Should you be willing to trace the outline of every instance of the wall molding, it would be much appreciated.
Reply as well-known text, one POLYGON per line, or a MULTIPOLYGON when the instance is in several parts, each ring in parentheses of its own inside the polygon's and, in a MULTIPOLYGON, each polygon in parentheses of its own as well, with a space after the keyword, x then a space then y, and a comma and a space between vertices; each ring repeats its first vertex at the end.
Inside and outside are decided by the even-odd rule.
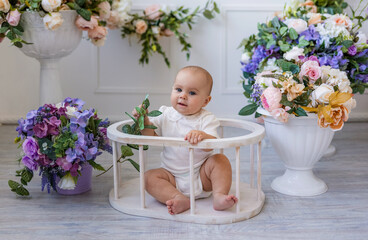
MULTIPOLYGON (((278 10, 282 10, 284 6, 279 4, 271 5, 250 5, 246 6, 242 4, 221 4, 221 13, 223 14, 224 22, 224 27, 222 27, 222 47, 221 51, 222 61, 222 69, 221 67, 222 72, 221 77, 222 75, 221 88, 221 93, 226 95, 229 94, 237 94, 241 95, 243 91, 238 88, 229 88, 228 84, 228 64, 227 60, 228 54, 227 50, 228 38, 229 33, 227 29, 228 20, 227 17, 229 13, 234 12, 244 12, 245 14, 248 12, 274 12, 278 10)), ((239 61, 239 76, 241 73, 240 68, 241 66, 239 61)), ((242 57, 239 55, 239 59, 242 57)))

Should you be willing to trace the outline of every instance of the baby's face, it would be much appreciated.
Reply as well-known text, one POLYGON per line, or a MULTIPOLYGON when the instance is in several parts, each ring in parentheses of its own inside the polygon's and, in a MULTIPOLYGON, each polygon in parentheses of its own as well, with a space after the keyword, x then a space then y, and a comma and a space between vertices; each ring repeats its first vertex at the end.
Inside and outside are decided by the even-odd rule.
POLYGON ((174 84, 171 95, 171 103, 175 110, 184 115, 192 115, 198 113, 202 108, 206 106, 211 99, 209 95, 210 91, 210 84, 207 80, 204 74, 198 72, 194 72, 190 70, 183 70, 178 73, 174 84))

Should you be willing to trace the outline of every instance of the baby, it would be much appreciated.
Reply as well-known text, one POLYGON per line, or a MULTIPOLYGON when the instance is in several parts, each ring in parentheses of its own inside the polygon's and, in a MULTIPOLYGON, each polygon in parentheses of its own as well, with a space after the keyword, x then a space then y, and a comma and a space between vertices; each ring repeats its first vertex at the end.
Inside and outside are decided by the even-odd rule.
MULTIPOLYGON (((162 115, 152 118, 145 117, 145 125, 155 125, 157 129, 145 129, 141 131, 142 135, 173 137, 180 137, 194 145, 206 139, 214 139, 218 137, 217 132, 217 128, 220 124, 213 114, 203 109, 211 100, 210 92, 211 93, 213 81, 211 76, 205 69, 195 66, 189 66, 180 70, 177 75, 171 93, 171 101, 172 107, 163 106, 159 109, 162 113, 162 115)), ((149 170, 145 174, 145 183, 147 192, 162 203, 166 204, 170 214, 177 214, 190 209, 189 152, 188 148, 180 147, 164 147, 161 157, 161 168, 149 170)), ((222 154, 213 154, 211 149, 194 149, 194 166, 195 194, 196 198, 202 198, 210 196, 212 190, 213 197, 213 206, 215 210, 224 210, 233 206, 239 200, 233 195, 229 195, 229 191, 232 183, 232 172, 230 163, 226 156, 222 154)), ((138 118, 139 114, 133 109, 133 116, 138 118)))

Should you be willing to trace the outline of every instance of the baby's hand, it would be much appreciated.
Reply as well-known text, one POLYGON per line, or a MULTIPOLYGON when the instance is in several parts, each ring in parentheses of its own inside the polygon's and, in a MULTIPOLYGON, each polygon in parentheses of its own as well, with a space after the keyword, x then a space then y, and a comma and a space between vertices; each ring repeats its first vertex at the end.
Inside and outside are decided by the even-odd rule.
MULTIPOLYGON (((134 108, 132 112, 133 117, 137 119, 141 116, 140 115, 135 108, 134 108)), ((137 107, 141 108, 142 106, 142 104, 137 107)))
POLYGON ((192 130, 185 136, 184 140, 187 140, 190 144, 194 144, 194 145, 200 142, 205 139, 205 137, 207 134, 205 132, 197 130, 192 130))

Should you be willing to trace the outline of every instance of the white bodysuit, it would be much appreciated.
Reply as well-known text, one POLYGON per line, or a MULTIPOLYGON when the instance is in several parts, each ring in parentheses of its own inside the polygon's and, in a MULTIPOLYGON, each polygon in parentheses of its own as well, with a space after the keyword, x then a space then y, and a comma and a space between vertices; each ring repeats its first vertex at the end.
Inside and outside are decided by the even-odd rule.
MULTIPOLYGON (((178 112, 172 107, 162 106, 159 110, 163 113, 157 117, 151 117, 150 121, 158 128, 154 130, 158 136, 184 138, 186 134, 193 130, 199 130, 218 138, 217 129, 220 125, 220 123, 212 113, 204 109, 202 109, 199 113, 188 116, 183 115, 178 112)), ((177 188, 185 195, 189 196, 190 191, 189 174, 189 149, 186 147, 164 147, 163 151, 161 154, 161 167, 162 167, 172 173, 175 178, 177 184, 177 188)), ((203 194, 202 184, 200 179, 199 172, 201 166, 207 158, 213 154, 213 151, 207 152, 200 149, 194 149, 194 161, 195 177, 194 175, 195 183, 195 197, 201 197, 208 196, 208 194, 203 194)))

